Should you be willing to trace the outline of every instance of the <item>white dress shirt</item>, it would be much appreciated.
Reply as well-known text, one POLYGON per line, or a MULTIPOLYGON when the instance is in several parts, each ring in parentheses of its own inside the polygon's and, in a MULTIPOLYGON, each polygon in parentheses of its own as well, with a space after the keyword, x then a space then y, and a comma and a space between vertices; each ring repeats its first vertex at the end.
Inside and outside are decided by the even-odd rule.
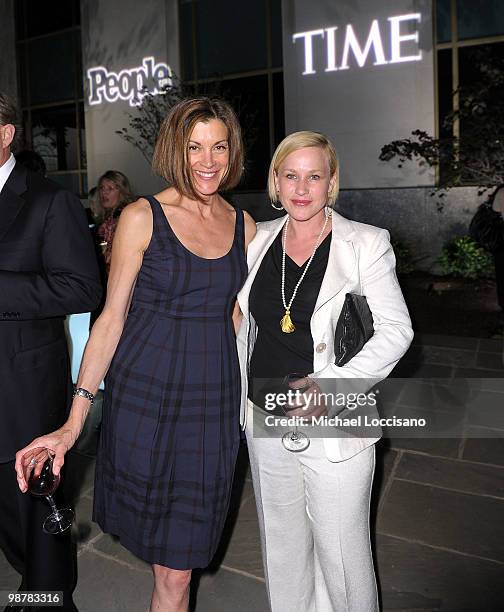
POLYGON ((3 188, 9 177, 15 165, 16 161, 13 154, 11 153, 9 158, 0 168, 0 194, 3 188))

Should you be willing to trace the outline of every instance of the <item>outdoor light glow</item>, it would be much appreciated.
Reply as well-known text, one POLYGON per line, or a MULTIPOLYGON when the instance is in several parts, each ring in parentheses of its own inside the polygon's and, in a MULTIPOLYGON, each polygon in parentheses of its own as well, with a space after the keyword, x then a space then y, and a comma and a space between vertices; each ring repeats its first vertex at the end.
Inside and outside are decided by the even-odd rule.
POLYGON ((351 24, 347 25, 345 29, 341 62, 338 66, 337 55, 337 34, 338 26, 296 33, 292 36, 294 45, 298 39, 304 40, 304 68, 303 75, 317 74, 317 70, 314 67, 313 48, 315 38, 320 37, 325 41, 327 63, 324 72, 331 72, 349 69, 349 57, 351 52, 359 67, 364 67, 372 50, 374 58, 373 66, 422 60, 422 52, 418 49, 419 37, 418 29, 409 34, 401 34, 401 24, 408 21, 421 22, 421 13, 415 13, 388 17, 390 37, 390 58, 386 59, 382 37, 379 23, 377 19, 372 21, 365 45, 362 47, 351 24), (406 55, 402 46, 406 43, 415 43, 416 54, 406 55))
POLYGON ((324 37, 325 30, 321 29, 293 34, 293 42, 295 43, 298 38, 304 38, 305 42, 305 48, 304 46, 305 56, 305 69, 303 75, 311 74, 315 74, 316 72, 313 68, 313 36, 320 36, 324 37))
POLYGON ((89 84, 88 102, 90 106, 99 104, 105 101, 111 103, 120 100, 129 101, 130 106, 136 106, 140 104, 144 96, 148 93, 156 95, 162 92, 163 88, 172 87, 172 71, 169 65, 162 62, 156 63, 154 57, 147 57, 142 60, 141 66, 122 70, 118 73, 110 71, 101 65, 87 69, 87 76, 89 84))
POLYGON ((349 68, 348 61, 350 50, 352 51, 359 67, 363 67, 366 63, 367 57, 372 47, 374 51, 375 57, 374 65, 382 65, 386 63, 379 27, 378 20, 373 20, 364 50, 361 49, 357 38, 351 25, 347 25, 344 43, 342 62, 339 68, 341 70, 349 68))
POLYGON ((418 45, 419 39, 419 32, 417 31, 408 35, 400 35, 400 25, 401 21, 416 20, 420 23, 421 19, 421 15, 419 13, 392 17, 388 17, 388 21, 390 22, 391 34, 391 63, 414 61, 419 61, 423 57, 420 50, 417 55, 401 56, 401 43, 408 40, 413 41, 418 45))

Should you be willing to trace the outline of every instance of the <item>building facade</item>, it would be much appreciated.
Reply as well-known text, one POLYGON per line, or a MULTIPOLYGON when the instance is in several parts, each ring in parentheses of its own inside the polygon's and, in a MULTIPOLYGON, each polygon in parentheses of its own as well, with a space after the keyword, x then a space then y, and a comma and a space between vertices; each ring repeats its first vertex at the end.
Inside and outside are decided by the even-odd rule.
POLYGON ((469 186, 451 190, 441 213, 430 194, 440 178, 434 170, 410 162, 402 166, 378 160, 382 145, 408 136, 416 128, 437 136, 443 129, 443 118, 459 103, 454 91, 470 79, 476 50, 487 49, 496 56, 504 55, 504 7, 500 0, 362 0, 358 3, 293 0, 260 0, 248 4, 223 0, 160 0, 105 2, 70 0, 64 3, 0 0, 5 35, 0 43, 2 65, 0 88, 16 95, 22 105, 26 146, 39 152, 46 161, 49 175, 84 198, 103 172, 114 168, 127 174, 139 195, 161 189, 162 181, 149 170, 149 146, 142 150, 117 133, 126 128, 136 141, 149 130, 147 118, 136 133, 130 122, 139 115, 138 104, 145 92, 155 94, 174 84, 186 93, 215 93, 229 99, 238 111, 245 133, 248 154, 244 182, 231 198, 260 220, 275 216, 264 194, 268 163, 275 146, 288 133, 301 129, 321 130, 331 137, 340 155, 342 189, 338 206, 345 215, 389 229, 394 238, 410 245, 426 268, 450 236, 466 233, 467 224, 478 203, 477 188, 469 186))

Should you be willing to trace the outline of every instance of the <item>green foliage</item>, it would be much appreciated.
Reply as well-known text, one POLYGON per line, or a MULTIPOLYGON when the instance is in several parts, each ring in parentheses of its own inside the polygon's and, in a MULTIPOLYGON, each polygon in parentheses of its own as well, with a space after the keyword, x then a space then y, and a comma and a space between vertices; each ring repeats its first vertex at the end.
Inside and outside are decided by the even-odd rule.
POLYGON ((127 142, 139 150, 150 165, 152 158, 155 144, 160 127, 162 122, 172 107, 187 96, 187 93, 181 85, 174 79, 173 85, 164 87, 161 94, 154 95, 144 88, 142 101, 135 114, 130 113, 126 113, 128 120, 128 126, 115 132, 127 142))
POLYGON ((440 131, 440 136, 436 138, 421 130, 414 130, 409 137, 394 141, 383 146, 379 157, 381 161, 395 162, 399 168, 407 161, 414 161, 420 165, 438 169, 440 176, 440 186, 435 188, 431 194, 444 198, 447 190, 457 186, 476 185, 480 187, 479 196, 491 187, 504 182, 504 123, 502 119, 504 112, 504 59, 492 49, 475 48, 471 53, 470 60, 474 74, 472 80, 452 94, 458 102, 456 109, 445 116, 440 131))
POLYGON ((492 277, 494 273, 492 257, 473 240, 468 236, 462 236, 451 239, 444 247, 441 255, 437 260, 443 269, 444 273, 463 278, 475 279, 492 277))
POLYGON ((403 275, 411 273, 415 267, 415 261, 411 248, 406 244, 398 240, 392 238, 391 242, 396 259, 396 270, 398 275, 403 275))

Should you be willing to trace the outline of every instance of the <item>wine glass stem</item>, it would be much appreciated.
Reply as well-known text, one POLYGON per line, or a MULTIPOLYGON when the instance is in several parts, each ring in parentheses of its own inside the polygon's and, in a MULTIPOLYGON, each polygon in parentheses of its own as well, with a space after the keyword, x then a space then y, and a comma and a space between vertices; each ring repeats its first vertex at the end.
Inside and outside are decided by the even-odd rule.
POLYGON ((54 515, 54 517, 58 522, 61 521, 62 517, 58 510, 58 509, 51 495, 48 496, 46 496, 46 498, 50 505, 54 515))

